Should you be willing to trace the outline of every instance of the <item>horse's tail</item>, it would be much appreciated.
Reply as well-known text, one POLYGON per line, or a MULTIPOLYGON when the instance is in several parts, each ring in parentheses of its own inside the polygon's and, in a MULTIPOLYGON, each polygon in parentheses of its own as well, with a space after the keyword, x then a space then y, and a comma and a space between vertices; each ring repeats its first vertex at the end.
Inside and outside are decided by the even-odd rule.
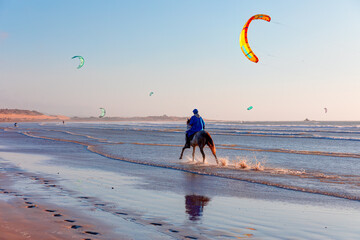
POLYGON ((209 133, 207 131, 205 135, 206 141, 206 143, 209 147, 215 157, 215 158, 217 162, 216 150, 215 145, 209 133))

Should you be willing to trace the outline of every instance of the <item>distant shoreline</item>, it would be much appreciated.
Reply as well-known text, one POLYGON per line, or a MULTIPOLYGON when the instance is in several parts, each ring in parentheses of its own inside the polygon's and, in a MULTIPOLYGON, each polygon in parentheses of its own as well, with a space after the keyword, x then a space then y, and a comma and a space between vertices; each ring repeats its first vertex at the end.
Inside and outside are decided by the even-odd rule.
POLYGON ((101 118, 97 117, 69 117, 61 115, 46 115, 37 111, 32 110, 32 111, 28 110, 12 109, 0 109, 0 122, 55 122, 59 121, 74 122, 97 122, 112 121, 110 122, 119 121, 186 121, 187 117, 180 117, 163 115, 161 116, 131 117, 105 117, 101 118))
MULTIPOLYGON (((186 117, 171 116, 167 116, 166 114, 160 116, 130 117, 105 117, 101 118, 93 116, 89 117, 69 117, 62 115, 47 115, 36 111, 13 109, 0 109, 0 123, 3 122, 63 122, 61 121, 70 122, 121 122, 130 121, 139 122, 143 121, 154 122, 186 121, 186 119, 190 117, 190 115, 186 117)), ((280 123, 301 122, 305 124, 310 124, 318 122, 360 122, 360 121, 356 121, 336 120, 332 121, 316 120, 310 120, 307 118, 304 120, 280 120, 258 121, 231 120, 226 120, 204 119, 206 121, 211 122, 234 123, 263 123, 276 122, 280 123)))

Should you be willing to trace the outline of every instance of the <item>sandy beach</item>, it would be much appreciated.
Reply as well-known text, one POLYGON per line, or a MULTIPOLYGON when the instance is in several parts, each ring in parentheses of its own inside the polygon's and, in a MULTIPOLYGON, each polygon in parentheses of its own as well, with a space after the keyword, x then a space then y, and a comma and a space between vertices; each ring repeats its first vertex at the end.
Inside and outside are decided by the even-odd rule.
MULTIPOLYGON (((1 235, 0 239, 87 239, 87 236, 98 235, 98 232, 94 232, 95 227, 85 223, 87 222, 84 218, 81 225, 77 225, 76 220, 68 219, 60 220, 59 218, 68 216, 72 214, 62 215, 68 211, 58 208, 55 210, 44 205, 36 205, 29 201, 30 198, 17 198, 6 201, 2 200, 0 206, 1 213, 0 218, 1 223, 0 228, 1 235), (73 231, 79 228, 85 229, 83 227, 94 230, 80 231, 73 231)), ((2 193, 6 194, 7 190, 2 193)))
MULTIPOLYGON (((349 149, 332 147, 328 144, 324 150, 319 139, 316 153, 314 146, 296 145, 292 146, 284 139, 288 150, 271 149, 271 141, 277 140, 277 147, 282 144, 278 135, 262 138, 257 134, 239 137, 245 139, 260 139, 262 146, 269 139, 269 147, 255 152, 258 160, 267 155, 267 162, 261 162, 261 168, 257 169, 255 163, 250 161, 253 155, 248 156, 247 169, 240 168, 235 156, 243 155, 251 146, 241 146, 238 151, 237 144, 231 135, 224 135, 224 126, 210 125, 215 141, 225 143, 219 144, 218 155, 224 165, 216 166, 207 148, 208 161, 204 165, 197 151, 195 164, 191 161, 190 151, 186 152, 184 161, 178 158, 184 136, 177 123, 170 123, 165 128, 155 123, 119 123, 113 124, 91 123, 74 123, 63 125, 52 123, 25 123, 16 129, 3 124, 0 133, 0 217, 1 239, 357 239, 360 233, 357 227, 360 223, 360 208, 356 186, 355 168, 342 169, 337 162, 337 177, 331 168, 331 161, 356 161, 358 156, 349 149), (312 164, 303 165, 296 169, 298 161, 314 158, 318 160, 312 164), (320 161, 329 161, 326 168, 314 172, 311 167, 317 168, 320 161), (287 162, 277 162, 279 158, 291 159, 287 162), (335 157, 327 156, 332 152, 335 157), (355 172, 351 176, 347 171, 355 172)), ((255 150, 257 142, 252 142, 252 146, 255 150)), ((257 128, 262 126, 245 126, 257 128)))
MULTIPOLYGON (((28 172, 17 171, 15 172, 0 173, 0 233, 1 231, 0 239, 65 239, 128 239, 120 234, 114 234, 110 228, 100 222, 80 214, 76 209, 53 204, 46 200, 46 194, 40 194, 33 191, 18 191, 12 187, 15 182, 19 182, 30 179, 48 187, 55 187, 56 181, 36 176, 30 176, 28 172)), ((25 184, 24 188, 27 188, 25 184)))

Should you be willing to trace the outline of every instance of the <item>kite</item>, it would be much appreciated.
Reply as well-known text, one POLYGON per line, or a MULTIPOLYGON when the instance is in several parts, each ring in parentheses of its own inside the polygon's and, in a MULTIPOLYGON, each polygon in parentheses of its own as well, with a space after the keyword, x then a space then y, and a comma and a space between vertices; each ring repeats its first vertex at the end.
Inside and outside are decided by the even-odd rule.
POLYGON ((249 110, 253 109, 253 106, 251 106, 246 109, 249 110))
POLYGON ((254 54, 249 45, 247 35, 248 28, 251 22, 254 20, 260 19, 263 20, 270 22, 271 19, 270 16, 262 14, 258 14, 253 16, 246 22, 241 32, 239 40, 241 49, 244 55, 251 61, 256 63, 259 61, 256 55, 254 54))
POLYGON ((79 66, 76 68, 79 69, 84 65, 84 58, 81 56, 75 56, 73 57, 72 58, 72 59, 77 58, 79 58, 80 62, 79 66))
POLYGON ((155 92, 150 92, 149 96, 152 96, 154 93, 155 92))
POLYGON ((324 108, 325 112, 326 114, 327 112, 327 108, 324 108))
POLYGON ((99 117, 99 118, 103 118, 105 116, 106 112, 106 110, 104 108, 100 108, 101 112, 102 111, 100 116, 99 117))

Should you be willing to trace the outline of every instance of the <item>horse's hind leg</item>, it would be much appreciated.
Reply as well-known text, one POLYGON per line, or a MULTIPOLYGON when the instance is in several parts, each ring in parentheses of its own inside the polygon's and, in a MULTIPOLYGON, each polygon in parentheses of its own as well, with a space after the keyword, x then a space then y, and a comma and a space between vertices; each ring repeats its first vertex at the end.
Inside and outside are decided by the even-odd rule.
POLYGON ((195 161, 194 159, 195 155, 195 149, 196 147, 195 146, 193 147, 192 160, 195 161))
POLYGON ((210 145, 208 144, 209 147, 214 156, 217 163, 218 165, 218 160, 216 154, 216 149, 214 145, 210 145))
POLYGON ((218 164, 219 164, 218 161, 216 154, 213 150, 214 149, 211 149, 217 163, 218 164))
POLYGON ((199 147, 200 149, 200 151, 203 157, 203 164, 205 161, 205 154, 203 148, 204 147, 199 147))
POLYGON ((184 150, 185 150, 185 147, 183 147, 181 154, 179 158, 180 159, 182 159, 184 150))

